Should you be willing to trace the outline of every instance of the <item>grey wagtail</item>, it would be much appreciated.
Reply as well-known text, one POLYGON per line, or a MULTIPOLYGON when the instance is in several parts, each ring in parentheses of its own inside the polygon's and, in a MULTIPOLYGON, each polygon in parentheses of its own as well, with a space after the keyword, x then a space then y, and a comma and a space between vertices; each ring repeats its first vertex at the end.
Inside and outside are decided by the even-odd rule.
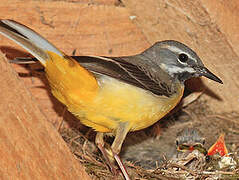
POLYGON ((180 160, 180 158, 184 157, 191 153, 195 150, 197 150, 204 155, 208 153, 204 146, 205 142, 205 139, 202 134, 198 129, 190 127, 186 127, 181 130, 177 134, 174 134, 177 130, 174 128, 170 130, 170 128, 165 132, 158 138, 150 136, 143 132, 129 138, 126 142, 125 146, 123 148, 122 156, 123 160, 129 161, 136 165, 143 167, 145 169, 152 170, 157 168, 164 164, 166 159, 169 160, 180 160), (176 136, 176 149, 173 143, 172 138, 176 136), (170 139, 167 135, 167 133, 171 133, 170 139))
POLYGON ((19 23, 12 20, 0 20, 0 33, 20 45, 37 58, 44 67, 51 89, 53 95, 66 106, 68 110, 78 118, 85 125, 91 127, 97 132, 96 139, 96 143, 109 164, 111 170, 115 172, 111 160, 115 159, 126 179, 130 179, 118 155, 125 138, 129 131, 134 131, 143 129, 153 124, 164 116, 178 104, 183 94, 185 80, 195 77, 204 76, 217 82, 222 83, 220 79, 208 70, 194 51, 185 45, 176 41, 170 40, 158 42, 143 52, 134 56, 116 57, 83 56, 76 59, 66 55, 43 37, 29 28, 19 23), (106 150, 104 147, 104 134, 108 133, 113 134, 115 138, 110 149, 106 150))
POLYGON ((189 127, 185 128, 181 131, 177 133, 176 144, 177 150, 180 152, 192 152, 193 150, 197 150, 203 154, 206 155, 207 153, 207 151, 205 147, 204 148, 205 143, 205 139, 202 134, 198 129, 194 128, 187 128, 189 127))

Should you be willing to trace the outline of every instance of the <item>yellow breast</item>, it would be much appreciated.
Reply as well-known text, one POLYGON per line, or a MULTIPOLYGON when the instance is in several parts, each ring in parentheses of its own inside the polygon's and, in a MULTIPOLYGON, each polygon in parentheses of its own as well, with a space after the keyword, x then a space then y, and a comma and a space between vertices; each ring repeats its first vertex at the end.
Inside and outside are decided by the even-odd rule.
POLYGON ((148 127, 166 115, 169 111, 175 107, 180 100, 183 94, 184 86, 178 83, 178 92, 170 97, 161 96, 157 96, 148 91, 142 89, 103 75, 97 76, 97 78, 87 71, 84 70, 80 65, 73 61, 73 65, 68 61, 58 59, 58 63, 49 62, 46 66, 47 77, 51 85, 54 96, 67 106, 68 110, 78 117, 82 123, 100 132, 113 132, 118 126, 120 122, 129 122, 130 130, 131 131, 139 130, 148 127))
POLYGON ((174 108, 180 100, 183 94, 183 86, 179 85, 178 93, 173 95, 169 98, 164 96, 156 96, 149 92, 139 88, 106 76, 101 76, 98 80, 100 86, 99 93, 92 102, 83 108, 72 112, 81 118, 83 123, 87 125, 92 127, 98 131, 106 132, 110 132, 118 127, 119 122, 129 122, 131 132, 132 131, 139 130, 147 127, 151 125, 160 119, 167 114, 170 110, 174 108))

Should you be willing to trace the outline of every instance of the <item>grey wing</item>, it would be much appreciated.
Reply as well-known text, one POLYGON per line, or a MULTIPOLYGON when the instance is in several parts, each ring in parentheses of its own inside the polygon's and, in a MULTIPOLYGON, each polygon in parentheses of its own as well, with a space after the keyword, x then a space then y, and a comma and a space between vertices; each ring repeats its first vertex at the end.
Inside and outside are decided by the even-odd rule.
POLYGON ((117 79, 130 84, 149 91, 156 95, 163 95, 168 97, 173 93, 169 91, 170 88, 165 84, 161 82, 157 82, 151 77, 149 73, 146 72, 141 68, 140 67, 128 62, 124 60, 124 57, 112 57, 106 58, 108 57, 88 56, 73 56, 73 58, 83 66, 83 67, 92 72, 95 73, 103 74, 117 79))

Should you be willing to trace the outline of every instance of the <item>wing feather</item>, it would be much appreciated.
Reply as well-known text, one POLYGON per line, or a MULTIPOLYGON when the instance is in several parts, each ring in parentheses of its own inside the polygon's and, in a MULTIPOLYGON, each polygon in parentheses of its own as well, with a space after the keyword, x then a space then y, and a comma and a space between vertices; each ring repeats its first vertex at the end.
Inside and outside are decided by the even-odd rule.
MULTIPOLYGON (((125 60, 124 61, 124 57, 109 57, 89 56, 72 56, 77 62, 81 64, 81 66, 94 73, 106 75, 115 78, 119 80, 130 84, 149 91, 156 95, 163 95, 168 97, 169 96, 173 94, 174 92, 170 86, 164 82, 160 80, 160 77, 156 77, 154 76, 149 72, 145 70, 141 67, 128 62, 127 61, 129 57, 125 60)), ((32 58, 18 58, 16 59, 11 61, 12 63, 25 64, 28 62, 32 62, 37 61, 36 59, 32 58)), ((160 73, 158 73, 159 75, 160 76, 160 73)))

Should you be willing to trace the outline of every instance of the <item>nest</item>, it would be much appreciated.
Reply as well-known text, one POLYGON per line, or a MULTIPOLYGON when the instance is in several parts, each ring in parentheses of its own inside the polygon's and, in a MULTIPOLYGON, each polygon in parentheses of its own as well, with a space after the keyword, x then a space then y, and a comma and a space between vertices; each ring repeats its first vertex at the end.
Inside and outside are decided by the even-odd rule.
MULTIPOLYGON (((239 178, 239 162, 238 158, 239 146, 239 114, 235 112, 220 114, 213 114, 207 106, 206 102, 199 99, 186 108, 178 108, 178 111, 161 120, 153 126, 141 131, 129 133, 123 146, 121 156, 130 176, 134 179, 209 179, 218 178, 222 179, 235 178, 235 179, 239 178), (175 144, 176 134, 179 130, 190 126, 195 127, 201 131, 206 140, 206 148, 208 149, 216 140, 221 132, 225 133, 225 137, 226 145, 232 158, 235 163, 234 166, 230 166, 222 168, 218 167, 218 162, 222 159, 218 156, 208 159, 203 155, 198 154, 194 152, 184 158, 184 163, 178 160, 172 160, 172 153, 175 153, 175 144), (147 155, 141 156, 139 151, 151 151, 147 155), (197 165, 192 165, 193 163, 197 165)), ((110 179, 114 178, 103 158, 94 143, 94 138, 95 132, 90 130, 80 134, 81 130, 72 128, 62 128, 60 132, 64 140, 66 141, 72 152, 76 156, 80 163, 84 165, 88 174, 94 179, 110 179)), ((117 179, 124 179, 120 174, 117 179)))

